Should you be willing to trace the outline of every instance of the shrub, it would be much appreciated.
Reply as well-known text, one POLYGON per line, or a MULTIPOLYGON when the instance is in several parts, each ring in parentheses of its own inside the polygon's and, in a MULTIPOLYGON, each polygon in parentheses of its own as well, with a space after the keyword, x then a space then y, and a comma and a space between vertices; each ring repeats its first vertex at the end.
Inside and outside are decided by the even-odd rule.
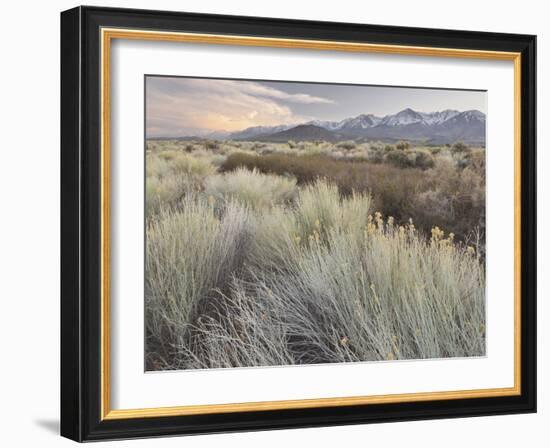
POLYGON ((296 202, 294 214, 296 221, 296 233, 305 240, 316 233, 321 237, 333 228, 341 231, 348 230, 349 232, 362 230, 366 224, 371 205, 370 195, 353 192, 349 197, 341 198, 336 185, 320 180, 313 184, 303 187, 300 191, 296 202))
POLYGON ((356 143, 353 141, 345 141, 337 144, 337 147, 343 149, 347 150, 351 150, 356 148, 356 143))
POLYGON ((178 175, 185 174, 203 177, 214 173, 217 169, 210 164, 206 158, 198 157, 177 151, 164 151, 156 154, 152 154, 146 158, 146 173, 147 177, 163 177, 169 175, 178 175))
POLYGON ((216 150, 220 148, 219 142, 210 140, 205 140, 203 144, 206 149, 212 150, 216 150))
POLYGON ((405 167, 391 163, 375 164, 365 160, 352 158, 336 159, 322 155, 302 156, 287 154, 274 154, 263 156, 253 156, 234 152, 221 166, 221 171, 231 171, 239 167, 257 170, 264 173, 295 176, 298 185, 313 184, 319 179, 325 179, 337 185, 341 194, 348 196, 354 192, 369 192, 376 209, 402 223, 412 218, 419 228, 427 232, 435 225, 440 225, 455 233, 458 240, 465 240, 476 227, 484 229, 484 170, 478 171, 471 167, 463 174, 455 168, 454 162, 439 157, 436 164, 430 170, 432 158, 422 156, 418 164, 425 169, 425 172, 416 167, 417 154, 425 151, 396 151, 398 158, 406 157, 405 167), (476 192, 474 196, 470 195, 469 188, 476 192), (476 197, 469 201, 468 197, 476 197))
POLYGON ((383 152, 384 150, 384 149, 381 145, 372 143, 371 143, 368 145, 368 149, 371 151, 378 152, 383 152))
POLYGON ((392 165, 402 168, 409 167, 414 167, 415 163, 414 159, 409 156, 409 154, 404 151, 400 150, 393 150, 395 151, 388 152, 385 157, 385 160, 392 165))
POLYGON ((183 174, 198 176, 203 178, 216 172, 216 168, 203 158, 195 157, 183 154, 180 154, 171 161, 171 168, 176 175, 183 174))
POLYGON ((418 168, 424 170, 429 168, 433 168, 435 165, 435 160, 433 156, 429 153, 425 151, 416 151, 415 154, 415 160, 414 165, 418 168))
POLYGON ((251 155, 244 153, 232 153, 220 167, 220 171, 225 172, 231 171, 243 167, 251 170, 256 169, 263 173, 280 174, 280 175, 291 174, 297 177, 299 183, 313 181, 315 174, 312 166, 306 162, 311 158, 304 156, 299 157, 279 154, 273 154, 262 156, 251 155))
POLYGON ((295 179, 281 176, 263 174, 255 169, 251 171, 243 168, 240 168, 232 172, 208 177, 205 181, 205 186, 204 193, 208 199, 215 200, 218 206, 226 204, 235 200, 255 209, 271 206, 277 204, 282 204, 291 201, 295 196, 297 191, 295 179))
POLYGON ((258 152, 262 155, 271 154, 277 151, 272 147, 262 147, 258 152))
POLYGON ((472 150, 464 155, 463 159, 463 168, 469 167, 474 171, 484 177, 485 169, 485 150, 481 149, 476 151, 472 150))
POLYGON ((254 151, 257 151, 261 149, 266 147, 266 144, 264 143, 256 142, 252 145, 251 149, 254 151))
POLYGON ((454 243, 452 237, 445 238, 440 229, 435 229, 430 240, 423 239, 412 225, 398 227, 391 218, 386 221, 378 214, 367 220, 366 229, 350 237, 350 229, 343 225, 344 213, 335 213, 341 220, 328 228, 321 239, 314 233, 305 243, 294 235, 297 209, 287 210, 274 209, 275 218, 267 214, 258 224, 258 228, 268 227, 271 231, 258 233, 251 252, 248 273, 253 282, 235 277, 229 293, 224 295, 216 312, 197 320, 195 337, 190 343, 178 345, 178 367, 240 367, 257 365, 298 364, 472 356, 482 356, 485 352, 484 270, 475 252, 454 243), (281 223, 277 228, 270 225, 274 220, 281 223))
POLYGON ((155 355, 149 361, 172 363, 174 348, 188 338, 195 319, 209 309, 215 309, 215 303, 220 291, 226 291, 232 276, 238 272, 246 256, 246 252, 253 230, 253 220, 245 208, 230 203, 221 219, 216 216, 213 208, 203 201, 195 199, 188 200, 179 211, 163 210, 153 219, 149 220, 146 231, 145 300, 147 340, 147 352, 155 355))
POLYGON ((174 158, 178 156, 178 152, 174 150, 164 150, 166 151, 162 151, 157 154, 157 157, 162 160, 167 161, 173 160, 174 158))
POLYGON ((429 228, 437 223, 441 226, 456 234, 459 240, 466 241, 471 239, 476 232, 480 232, 482 237, 480 252, 484 254, 484 246, 483 237, 485 229, 485 176, 469 167, 459 171, 451 164, 440 163, 435 168, 426 174, 425 182, 432 187, 420 190, 410 198, 410 207, 417 212, 413 215, 416 223, 423 228, 429 228))
POLYGON ((371 150, 369 154, 369 156, 368 160, 372 162, 373 163, 377 163, 375 164, 382 163, 384 160, 384 155, 382 151, 380 150, 371 150))
POLYGON ((451 148, 452 153, 456 153, 458 154, 467 152, 471 149, 466 144, 461 141, 457 141, 459 142, 454 143, 451 148))
POLYGON ((395 146, 397 150, 399 150, 404 151, 410 149, 410 143, 407 141, 399 141, 395 146))
POLYGON ((203 179, 216 172, 216 167, 210 163, 209 158, 196 157, 179 151, 172 150, 146 154, 146 176, 145 203, 147 216, 157 213, 162 207, 177 208, 184 196, 192 194, 200 190, 203 179))
POLYGON ((395 150, 386 154, 385 159, 390 164, 400 168, 415 167, 423 170, 435 167, 435 160, 433 156, 426 151, 420 150, 395 150))
POLYGON ((193 194, 197 189, 197 184, 193 179, 187 176, 169 176, 167 177, 150 177, 146 179, 145 199, 146 215, 148 217, 158 212, 163 208, 178 208, 181 200, 186 196, 193 194))
MULTIPOLYGON (((335 145, 325 143, 314 146, 317 153, 300 155, 277 152, 260 156, 240 151, 224 156, 202 148, 187 154, 181 142, 161 142, 146 154, 146 348, 148 369, 230 367, 484 355, 485 346, 484 295, 485 151, 477 148, 443 153, 436 158, 425 149, 384 149, 386 163, 373 164, 380 151, 371 146, 367 160, 363 151, 347 151, 344 159, 329 157, 335 145), (473 250, 460 242, 468 240, 477 228, 482 241, 473 250), (435 225, 457 234, 444 236, 435 225), (387 218, 371 212, 379 209, 387 218)), ((305 152, 313 151, 313 146, 304 144, 305 152)))

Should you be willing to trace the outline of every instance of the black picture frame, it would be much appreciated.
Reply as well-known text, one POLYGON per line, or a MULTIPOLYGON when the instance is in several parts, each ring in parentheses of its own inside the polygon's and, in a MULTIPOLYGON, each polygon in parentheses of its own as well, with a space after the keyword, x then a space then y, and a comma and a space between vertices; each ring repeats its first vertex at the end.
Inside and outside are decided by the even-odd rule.
POLYGON ((78 7, 61 13, 61 422, 61 435, 79 441, 291 428, 536 412, 536 102, 536 36, 525 35, 294 20, 91 7, 78 7), (520 311, 521 333, 521 394, 511 396, 295 409, 122 419, 102 419, 101 404, 101 203, 100 100, 101 96, 100 31, 102 27, 250 36, 276 38, 350 42, 511 52, 521 53, 521 260, 521 304, 520 311))

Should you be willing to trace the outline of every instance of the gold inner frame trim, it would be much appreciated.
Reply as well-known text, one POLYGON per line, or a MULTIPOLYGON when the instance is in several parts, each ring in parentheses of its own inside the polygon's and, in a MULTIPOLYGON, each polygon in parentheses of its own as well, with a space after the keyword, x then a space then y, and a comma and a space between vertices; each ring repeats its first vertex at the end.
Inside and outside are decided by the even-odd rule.
POLYGON ((132 29, 101 28, 101 222, 101 354, 101 399, 100 411, 102 420, 193 415, 270 410, 303 409, 311 408, 390 403, 511 396, 521 394, 521 228, 521 53, 448 48, 409 46, 313 40, 268 38, 258 37, 207 34, 149 31, 132 29), (110 51, 112 39, 120 39, 263 47, 392 54, 418 56, 447 57, 513 61, 514 67, 514 283, 514 387, 499 388, 378 395, 236 403, 127 409, 111 409, 110 326, 110 128, 110 51))

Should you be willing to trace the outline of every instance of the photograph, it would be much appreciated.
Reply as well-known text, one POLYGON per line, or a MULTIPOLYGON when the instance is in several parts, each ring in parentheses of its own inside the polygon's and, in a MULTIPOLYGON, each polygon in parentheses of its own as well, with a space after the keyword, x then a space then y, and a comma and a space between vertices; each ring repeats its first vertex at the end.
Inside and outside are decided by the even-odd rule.
POLYGON ((486 271, 485 183, 487 91, 417 87, 145 75, 145 286, 145 371, 236 368, 479 357, 486 356, 486 271))
MULTIPOLYGON (((242 432, 325 428, 341 425, 337 439, 353 425, 369 425, 368 441, 387 445, 386 421, 400 427, 398 442, 426 441, 426 424, 436 443, 457 432, 450 427, 457 418, 485 417, 475 424, 488 444, 541 437, 531 418, 510 416, 515 431, 490 430, 502 426, 501 415, 537 413, 538 388, 537 287, 538 228, 540 193, 537 174, 537 45, 540 28, 516 27, 522 9, 467 30, 471 8, 459 8, 422 25, 418 8, 391 7, 384 19, 350 6, 343 15, 315 15, 293 2, 293 15, 238 10, 184 11, 78 6, 60 12, 60 39, 55 40, 60 66, 58 89, 38 89, 59 98, 60 127, 48 120, 38 123, 61 144, 53 169, 31 158, 13 166, 60 176, 59 306, 48 323, 60 321, 61 330, 51 342, 58 349, 58 367, 44 372, 60 372, 59 395, 59 433, 77 442, 152 438, 242 432)), ((29 219, 16 219, 17 225, 36 224, 37 207, 51 208, 51 193, 46 201, 26 200, 29 219)), ((34 76, 29 89, 42 79, 34 76)))

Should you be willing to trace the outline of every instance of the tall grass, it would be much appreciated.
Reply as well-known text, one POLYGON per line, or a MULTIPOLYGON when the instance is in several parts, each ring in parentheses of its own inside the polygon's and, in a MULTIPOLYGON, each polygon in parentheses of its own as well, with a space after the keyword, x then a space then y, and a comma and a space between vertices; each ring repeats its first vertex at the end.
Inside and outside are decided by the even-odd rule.
POLYGON ((411 223, 401 226, 377 213, 372 215, 370 196, 352 191, 349 196, 341 197, 336 186, 322 179, 302 188, 292 203, 256 208, 231 200, 221 212, 204 199, 192 199, 179 211, 162 212, 149 223, 147 265, 147 319, 152 368, 210 368, 465 356, 484 355, 484 265, 473 249, 457 243, 436 228, 430 238, 424 238, 411 223))
POLYGON ((214 208, 199 198, 187 199, 180 210, 164 209, 147 221, 145 302, 147 335, 147 351, 154 354, 155 361, 163 363, 172 358, 175 344, 180 343, 187 337, 189 327, 195 319, 210 308, 215 309, 219 291, 225 290, 232 276, 239 272, 252 232, 253 222, 247 209, 237 204, 228 204, 222 217, 216 216, 214 208))
POLYGON ((260 156, 238 153, 231 154, 221 166, 221 170, 228 172, 245 167, 251 170, 257 170, 263 173, 294 176, 297 180, 298 185, 310 184, 321 178, 326 179, 337 185, 341 194, 348 195, 352 192, 368 192, 372 197, 375 208, 387 216, 393 216, 399 223, 406 223, 411 218, 425 233, 429 233, 432 226, 439 225, 455 233, 458 240, 465 241, 472 237, 472 233, 478 228, 483 234, 485 226, 485 191, 484 158, 477 154, 469 154, 464 161, 468 165, 464 168, 456 167, 455 159, 448 160, 442 155, 435 164, 433 157, 424 150, 398 150, 390 148, 386 156, 396 153, 407 162, 401 164, 390 159, 387 163, 378 163, 358 158, 337 159, 324 155, 271 154, 266 156, 260 156))
POLYGON ((199 188, 201 183, 206 177, 215 173, 217 169, 207 159, 197 158, 178 151, 171 150, 161 152, 157 154, 148 154, 146 160, 146 212, 148 216, 158 212, 164 206, 177 207, 183 198, 199 188))
POLYGON ((256 263, 249 267, 250 280, 234 281, 232 300, 238 300, 239 306, 230 305, 218 319, 212 318, 201 331, 203 344, 220 352, 248 354, 243 364, 238 357, 220 365, 199 351, 196 356, 204 366, 214 367, 264 365, 283 360, 287 363, 298 364, 474 356, 484 355, 485 347, 484 310, 484 275, 478 259, 471 251, 454 245, 451 240, 437 237, 429 241, 420 240, 414 227, 401 228, 380 220, 375 224, 370 224, 360 239, 352 238, 346 233, 331 227, 326 242, 316 238, 309 244, 285 250, 288 259, 284 265, 270 263, 270 252, 256 253, 256 263), (239 321, 238 327, 226 325, 228 314, 231 322, 239 321))
POLYGON ((299 193, 292 217, 296 225, 298 234, 302 237, 327 237, 327 233, 335 229, 341 232, 352 234, 358 231, 366 224, 368 215, 371 208, 371 199, 368 194, 352 192, 350 196, 340 197, 337 186, 319 179, 315 184, 305 186, 299 193))
POLYGON ((297 192, 296 181, 294 178, 263 174, 254 169, 251 171, 243 168, 239 168, 233 172, 211 176, 205 180, 204 187, 204 192, 207 197, 223 205, 229 201, 236 200, 242 202, 252 208, 257 209, 271 206, 277 204, 282 204, 292 201, 297 192))

